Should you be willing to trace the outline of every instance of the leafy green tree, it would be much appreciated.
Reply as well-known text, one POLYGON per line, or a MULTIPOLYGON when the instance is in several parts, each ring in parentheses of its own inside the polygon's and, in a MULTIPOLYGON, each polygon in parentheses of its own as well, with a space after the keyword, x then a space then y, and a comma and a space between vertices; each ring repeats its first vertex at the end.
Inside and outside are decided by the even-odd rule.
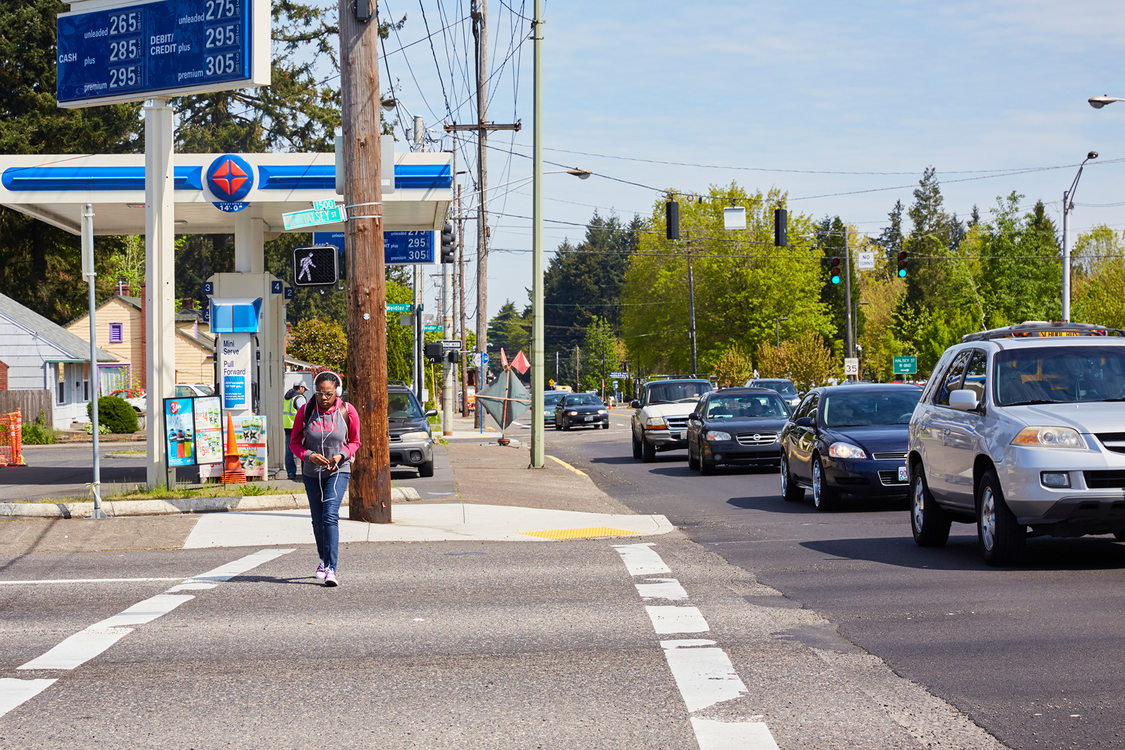
POLYGON ((821 287, 821 252, 812 245, 813 224, 807 216, 789 213, 789 248, 773 248, 773 209, 784 204, 784 196, 778 191, 750 193, 734 184, 714 188, 700 201, 680 201, 681 241, 666 240, 664 199, 656 202, 628 266, 623 287, 623 335, 634 374, 690 372, 688 261, 689 248, 694 278, 699 363, 701 372, 709 372, 735 341, 752 351, 760 341, 774 341, 776 320, 786 316, 785 331, 810 330, 824 335, 834 331, 827 311, 817 295, 808 293, 821 287), (747 230, 723 230, 723 208, 737 205, 746 209, 747 230))
POLYGON ((1121 294, 1125 286, 1125 233, 1116 233, 1104 224, 1076 238, 1074 257, 1078 271, 1074 276, 1072 316, 1074 320, 1121 328, 1125 328, 1125 294, 1121 294))
MULTIPOLYGON (((409 384, 412 380, 413 370, 412 360, 414 331, 412 326, 403 326, 400 322, 400 313, 387 313, 387 352, 388 380, 400 380, 409 384)), ((389 280, 386 284, 386 304, 399 304, 414 303, 414 294, 410 288, 389 280)))
POLYGON ((716 364, 713 373, 716 381, 720 387, 734 387, 743 385, 751 376, 753 369, 751 357, 743 349, 739 343, 735 342, 726 351, 716 364))
POLYGON ((499 349, 503 348, 509 360, 519 351, 529 352, 530 347, 531 311, 530 306, 521 313, 517 310, 514 303, 509 299, 489 322, 487 342, 490 348, 496 350, 495 354, 490 355, 489 370, 499 373, 501 367, 499 349))
POLYGON ((582 367, 581 371, 582 381, 579 385, 579 390, 601 389, 604 383, 607 388, 611 387, 609 373, 617 370, 620 365, 618 358, 618 340, 608 322, 601 318, 596 318, 587 326, 581 349, 582 367))
POLYGON ((833 357, 822 336, 814 331, 806 331, 792 339, 783 341, 779 347, 764 341, 758 347, 756 358, 758 365, 759 376, 765 378, 790 378, 799 390, 803 391, 824 383, 831 377, 842 375, 842 363, 833 357))
POLYGON ((337 322, 314 319, 307 319, 293 326, 288 343, 287 354, 303 361, 326 367, 334 372, 343 376, 347 369, 347 339, 344 330, 337 322))
POLYGON ((1057 319, 1061 314, 1061 268, 1053 223, 1046 215, 1042 201, 1038 202, 1031 213, 1023 216, 1019 215, 1019 205, 1024 197, 1014 191, 1007 196, 998 199, 992 221, 980 226, 978 247, 981 258, 981 288, 987 307, 986 327, 998 327, 1028 320, 1057 319))

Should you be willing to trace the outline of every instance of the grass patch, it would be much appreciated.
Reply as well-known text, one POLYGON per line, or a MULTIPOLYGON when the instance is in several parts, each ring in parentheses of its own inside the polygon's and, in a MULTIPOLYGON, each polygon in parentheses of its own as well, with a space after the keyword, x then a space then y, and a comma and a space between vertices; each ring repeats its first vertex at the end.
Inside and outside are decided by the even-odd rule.
POLYGON ((147 455, 147 450, 141 449, 136 450, 118 450, 110 451, 107 455, 147 455))
MULTIPOLYGON (((103 502, 115 501, 173 500, 219 497, 238 497, 280 494, 291 494, 272 485, 257 482, 238 485, 225 485, 217 484, 213 486, 197 487, 172 487, 158 486, 151 489, 141 486, 121 494, 102 495, 103 502)), ((92 494, 71 497, 31 500, 26 502, 53 503, 93 502, 92 494)), ((110 488, 103 485, 103 492, 110 488)))

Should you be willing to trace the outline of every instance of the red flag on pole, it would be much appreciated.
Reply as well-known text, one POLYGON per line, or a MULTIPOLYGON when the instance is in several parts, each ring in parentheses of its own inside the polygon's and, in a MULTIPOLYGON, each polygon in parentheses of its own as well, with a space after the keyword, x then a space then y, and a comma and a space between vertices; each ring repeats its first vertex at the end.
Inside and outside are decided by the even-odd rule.
POLYGON ((522 375, 526 373, 530 368, 530 363, 522 351, 521 349, 512 361, 512 367, 518 371, 522 375))
POLYGON ((502 346, 500 351, 501 369, 508 369, 509 365, 504 348, 502 346))

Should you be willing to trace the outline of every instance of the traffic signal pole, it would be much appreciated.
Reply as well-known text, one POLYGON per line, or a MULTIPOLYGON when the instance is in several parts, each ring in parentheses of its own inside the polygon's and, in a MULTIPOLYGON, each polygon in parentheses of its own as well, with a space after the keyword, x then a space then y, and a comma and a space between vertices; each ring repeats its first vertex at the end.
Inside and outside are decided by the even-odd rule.
POLYGON ((387 378, 386 299, 380 163, 381 98, 379 94, 378 51, 379 43, 377 18, 350 0, 338 0, 344 165, 344 194, 349 216, 346 224, 348 357, 347 384, 350 399, 359 415, 361 447, 354 458, 349 487, 349 519, 390 524, 391 519, 387 378))

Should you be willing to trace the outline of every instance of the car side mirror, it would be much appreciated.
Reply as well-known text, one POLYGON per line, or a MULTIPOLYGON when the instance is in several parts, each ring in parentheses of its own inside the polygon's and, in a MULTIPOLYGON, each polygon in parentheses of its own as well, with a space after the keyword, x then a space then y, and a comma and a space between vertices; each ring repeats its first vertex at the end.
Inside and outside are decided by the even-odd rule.
POLYGON ((427 411, 426 410, 425 415, 427 418, 432 417, 436 417, 440 413, 435 409, 431 409, 427 411))
POLYGON ((949 404, 951 408, 961 411, 971 411, 976 409, 978 405, 977 394, 973 391, 969 389, 958 389, 951 392, 949 398, 949 404))
POLYGON ((635 399, 630 402, 630 407, 633 408, 637 409, 641 407, 641 402, 635 399))
POLYGON ((794 422, 794 424, 801 427, 810 428, 814 426, 813 422, 811 418, 807 416, 803 416, 798 418, 794 422))

